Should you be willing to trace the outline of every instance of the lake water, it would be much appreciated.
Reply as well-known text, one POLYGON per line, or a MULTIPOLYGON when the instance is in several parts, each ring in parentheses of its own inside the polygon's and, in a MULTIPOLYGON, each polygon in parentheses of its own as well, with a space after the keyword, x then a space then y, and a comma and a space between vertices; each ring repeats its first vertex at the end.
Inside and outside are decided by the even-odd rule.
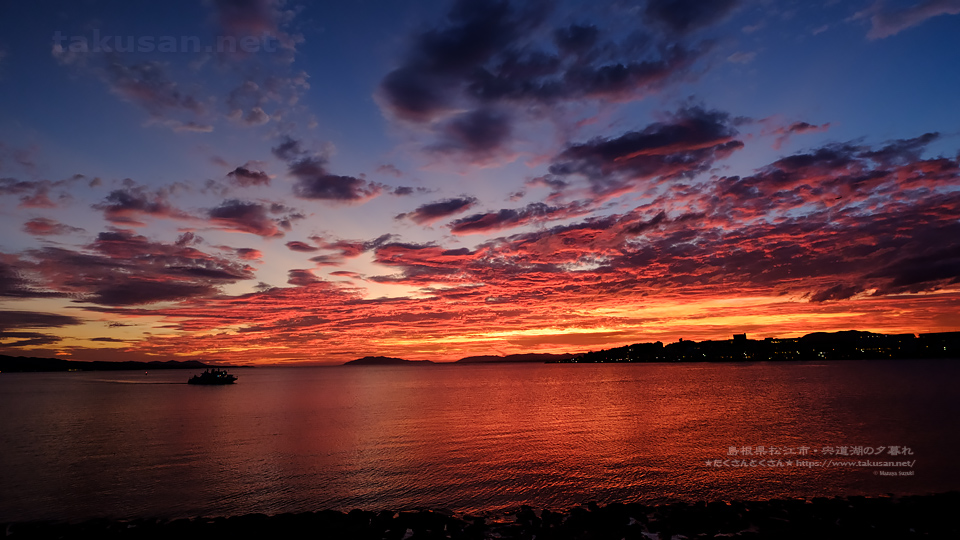
POLYGON ((225 388, 184 385, 188 371, 0 374, 0 520, 171 517, 361 508, 367 509, 446 508, 458 511, 490 511, 524 504, 561 509, 592 500, 602 503, 928 493, 959 489, 960 362, 927 360, 817 363, 563 365, 524 364, 375 367, 270 368, 238 370, 239 383, 225 388), (836 466, 836 462, 912 460, 912 467, 836 466), (839 447, 871 447, 874 455, 845 457, 823 453, 839 447), (781 454, 742 456, 744 447, 757 454, 774 446, 781 454), (907 456, 889 456, 892 446, 910 448, 907 456), (754 466, 734 467, 736 459, 757 460, 754 466), (833 458, 834 466, 806 466, 833 458))

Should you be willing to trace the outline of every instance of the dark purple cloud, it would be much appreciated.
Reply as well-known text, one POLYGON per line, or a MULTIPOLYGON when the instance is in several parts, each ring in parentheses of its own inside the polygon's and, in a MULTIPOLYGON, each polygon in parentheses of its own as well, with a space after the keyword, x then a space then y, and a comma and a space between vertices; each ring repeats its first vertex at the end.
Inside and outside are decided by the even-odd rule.
POLYGON ((213 284, 163 281, 159 282, 135 279, 128 279, 119 283, 107 284, 97 288, 85 301, 97 304, 112 306, 128 306, 150 304, 160 302, 173 302, 195 297, 208 297, 219 291, 213 284))
POLYGON ((548 10, 543 2, 531 2, 529 7, 517 7, 509 2, 479 2, 459 0, 451 7, 444 25, 416 36, 404 65, 388 74, 380 85, 389 110, 401 118, 419 122, 432 119, 437 113, 453 105, 453 96, 448 94, 450 87, 466 81, 477 68, 487 63, 500 52, 508 48, 523 35, 541 24, 548 10))
POLYGON ((395 219, 409 219, 418 224, 427 225, 436 221, 467 210, 477 204, 477 199, 473 197, 460 197, 447 199, 422 205, 413 211, 397 215, 395 219))
POLYGON ((288 162, 296 160, 306 154, 306 151, 301 147, 301 142, 288 136, 284 136, 279 144, 271 149, 274 156, 283 161, 288 162))
POLYGON ((4 348, 13 347, 42 346, 60 342, 62 338, 58 336, 36 332, 24 332, 16 331, 10 332, 0 330, 0 347, 4 348), (17 340, 15 341, 5 341, 7 340, 17 340))
MULTIPOLYGON (((473 159, 487 158, 508 147, 518 119, 566 103, 594 99, 626 101, 643 98, 686 73, 710 46, 684 44, 672 38, 659 41, 651 38, 616 41, 589 24, 574 24, 552 29, 547 27, 552 4, 545 2, 478 2, 457 0, 442 23, 413 37, 402 64, 383 78, 378 91, 379 104, 396 119, 429 127, 436 139, 428 148, 473 159), (540 43, 535 36, 550 36, 540 43)), ((701 24, 725 14, 732 2, 720 2, 712 16, 709 9, 698 7, 689 24, 701 24)))
POLYGON ((294 195, 302 199, 339 201, 344 202, 358 202, 367 200, 374 197, 380 193, 381 188, 377 185, 355 177, 326 174, 314 176, 301 177, 294 186, 294 195))
POLYGON ((614 138, 595 138, 585 143, 571 144, 556 157, 549 168, 550 176, 538 181, 558 188, 567 177, 576 175, 588 179, 595 194, 611 196, 630 189, 634 180, 658 178, 662 180, 693 176, 708 169, 716 161, 743 147, 743 143, 735 138, 737 134, 734 124, 726 113, 705 110, 697 106, 680 110, 670 121, 654 123, 639 131, 631 131, 614 138))
POLYGON ((66 179, 57 181, 43 180, 20 180, 8 177, 0 179, 0 196, 20 195, 20 201, 19 206, 25 208, 54 208, 58 206, 58 202, 68 200, 72 197, 65 189, 75 182, 86 179, 83 175, 78 174, 66 179), (56 201, 50 197, 53 190, 59 190, 53 195, 56 201))
POLYGON ((383 186, 355 177, 330 174, 326 169, 326 161, 319 157, 305 157, 290 164, 289 173, 297 179, 293 187, 293 194, 299 198, 311 200, 325 200, 345 202, 358 202, 367 200, 376 196, 382 191, 383 186))
POLYGON ((0 331, 3 331, 16 328, 58 328, 66 326, 77 325, 81 324, 82 320, 73 316, 29 311, 22 311, 0 310, 0 331))
POLYGON ((102 211, 105 219, 117 224, 132 225, 143 225, 142 218, 146 216, 176 219, 192 219, 189 215, 171 205, 166 192, 162 191, 151 192, 142 187, 127 187, 122 189, 111 191, 104 201, 93 206, 93 208, 102 211))
POLYGON ((509 138, 512 130, 511 122, 505 113, 486 108, 482 108, 458 115, 454 117, 442 127, 443 138, 441 142, 433 146, 432 150, 442 153, 459 153, 468 155, 478 159, 490 156, 500 149, 509 138))
POLYGON ((306 286, 323 282, 323 280, 314 275, 312 271, 308 269, 293 269, 288 272, 288 284, 299 286, 306 286))
POLYGON ((226 174, 231 181, 237 185, 244 187, 259 185, 269 185, 271 180, 269 176, 263 171, 250 169, 245 166, 241 166, 226 174))
POLYGON ((673 33, 684 34, 719 22, 738 6, 740 0, 648 0, 645 12, 646 16, 652 19, 663 28, 673 33))
POLYGON ((288 164, 288 174, 296 179, 292 190, 296 197, 309 200, 324 200, 340 202, 363 202, 379 195, 386 186, 355 177, 332 174, 327 170, 328 160, 322 153, 311 153, 304 148, 301 142, 288 136, 284 136, 279 145, 271 149, 274 155, 288 164))
POLYGON ((502 209, 496 212, 482 213, 475 214, 458 219, 450 223, 450 229, 453 234, 460 235, 495 232, 532 223, 584 215, 591 210, 591 206, 579 203, 561 206, 552 206, 542 203, 532 203, 521 209, 502 209))
POLYGON ((30 275, 31 264, 22 260, 18 256, 0 253, 0 297, 15 298, 29 298, 62 297, 63 293, 44 289, 34 281, 26 276, 30 275))
POLYGON ((415 194, 425 194, 431 192, 431 190, 427 188, 423 187, 399 186, 390 191, 390 195, 399 196, 407 196, 415 194))
POLYGON ((572 25, 556 29, 553 34, 554 42, 559 50, 564 54, 575 55, 582 55, 590 52, 600 37, 600 31, 596 25, 588 25, 572 24, 572 25))
POLYGON ((245 232, 266 238, 273 237, 281 237, 284 233, 280 230, 282 220, 271 217, 271 207, 260 203, 244 201, 234 199, 225 201, 219 206, 208 211, 208 215, 211 223, 222 229, 238 232, 245 232))

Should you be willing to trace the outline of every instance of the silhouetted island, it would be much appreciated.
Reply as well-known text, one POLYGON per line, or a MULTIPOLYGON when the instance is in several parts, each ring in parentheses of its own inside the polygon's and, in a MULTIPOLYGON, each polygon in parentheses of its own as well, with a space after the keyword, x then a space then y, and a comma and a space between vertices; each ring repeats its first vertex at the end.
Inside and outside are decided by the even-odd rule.
POLYGON ((346 366, 371 366, 394 365, 420 365, 433 364, 434 362, 428 360, 412 361, 394 357, 376 356, 368 356, 362 358, 350 361, 342 364, 346 366))
POLYGON ((237 368, 242 366, 215 366, 194 360, 180 361, 152 361, 148 362, 134 361, 111 362, 107 361, 76 361, 61 359, 33 357, 17 357, 0 355, 0 372, 56 372, 79 371, 112 371, 135 370, 143 371, 177 369, 203 369, 217 367, 237 368))

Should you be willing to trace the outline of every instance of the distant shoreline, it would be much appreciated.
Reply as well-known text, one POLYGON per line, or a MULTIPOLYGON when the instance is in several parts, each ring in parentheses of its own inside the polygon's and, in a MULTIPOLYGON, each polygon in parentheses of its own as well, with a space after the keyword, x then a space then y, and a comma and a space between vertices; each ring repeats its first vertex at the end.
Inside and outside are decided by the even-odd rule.
MULTIPOLYGON (((747 339, 746 334, 735 334, 731 340, 710 340, 698 342, 682 339, 675 343, 649 342, 580 353, 529 353, 525 354, 468 356, 452 362, 437 362, 430 360, 410 360, 388 356, 367 356, 339 364, 345 366, 411 366, 512 363, 690 363, 694 362, 725 363, 768 361, 773 362, 908 359, 960 359, 960 332, 950 332, 919 334, 878 334, 870 332, 850 330, 830 333, 818 332, 795 338, 766 338, 762 340, 747 339)), ((248 366, 209 364, 194 360, 141 362, 137 361, 115 362, 97 361, 89 362, 47 358, 0 356, 0 372, 38 372, 203 369, 216 367, 233 369, 255 367, 248 366)), ((286 367, 309 367, 294 364, 286 367)))
POLYGON ((585 538, 670 538, 679 534, 689 538, 707 537, 748 538, 878 538, 960 538, 960 523, 954 517, 960 509, 960 491, 898 497, 849 497, 755 501, 723 501, 650 505, 635 503, 587 504, 560 511, 523 506, 515 510, 470 515, 441 510, 386 511, 352 510, 346 513, 333 510, 272 515, 250 514, 240 516, 167 520, 146 518, 126 520, 93 519, 79 523, 43 522, 1 523, 9 539, 54 538, 109 538, 142 539, 155 538, 299 537, 309 533, 317 537, 337 539, 372 538, 421 538, 468 539, 485 538, 524 539, 532 537, 550 539, 585 538))
POLYGON ((16 373, 43 372, 112 371, 149 371, 172 370, 177 369, 184 370, 188 369, 227 368, 232 369, 252 366, 228 366, 207 364, 196 360, 180 361, 152 361, 148 362, 134 361, 113 362, 103 361, 93 361, 89 362, 51 358, 19 357, 0 355, 0 372, 16 373))

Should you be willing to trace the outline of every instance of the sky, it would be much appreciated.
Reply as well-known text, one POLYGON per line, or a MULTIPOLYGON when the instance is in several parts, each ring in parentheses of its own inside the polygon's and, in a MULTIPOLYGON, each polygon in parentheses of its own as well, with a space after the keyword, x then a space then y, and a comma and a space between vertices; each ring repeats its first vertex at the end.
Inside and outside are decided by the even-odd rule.
POLYGON ((887 1, 663 0, 568 1, 366 0, 315 3, 290 0, 206 0, 151 3, 88 0, 0 2, 0 354, 90 360, 197 360, 234 364, 335 364, 370 354, 449 362, 470 355, 587 351, 639 342, 797 336, 816 331, 865 330, 889 334, 960 331, 960 0, 887 1))

